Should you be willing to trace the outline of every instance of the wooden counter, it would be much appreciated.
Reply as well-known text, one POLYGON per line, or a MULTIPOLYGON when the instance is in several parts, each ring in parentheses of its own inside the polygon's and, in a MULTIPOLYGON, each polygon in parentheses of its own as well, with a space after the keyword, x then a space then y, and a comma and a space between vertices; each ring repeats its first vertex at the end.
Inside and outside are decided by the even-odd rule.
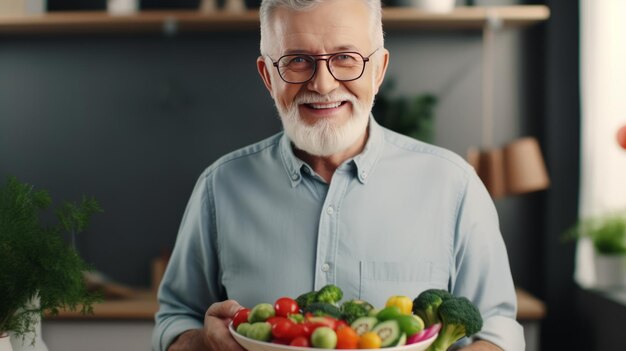
POLYGON ((155 314, 158 309, 158 305, 156 297, 152 291, 138 291, 135 296, 130 298, 110 299, 93 305, 94 314, 82 315, 79 311, 62 311, 56 316, 49 315, 45 318, 52 320, 90 320, 94 319, 103 320, 153 320, 155 314))
MULTIPOLYGON (((123 299, 107 300, 101 303, 94 305, 94 315, 83 315, 79 312, 75 311, 62 311, 58 316, 48 316, 47 319, 62 320, 75 320, 79 319, 86 320, 153 320, 158 307, 155 295, 152 291, 140 291, 133 298, 123 299)), ((545 318, 546 310, 544 303, 522 289, 516 289, 517 294, 518 310, 517 319, 521 321, 538 320, 545 318)))

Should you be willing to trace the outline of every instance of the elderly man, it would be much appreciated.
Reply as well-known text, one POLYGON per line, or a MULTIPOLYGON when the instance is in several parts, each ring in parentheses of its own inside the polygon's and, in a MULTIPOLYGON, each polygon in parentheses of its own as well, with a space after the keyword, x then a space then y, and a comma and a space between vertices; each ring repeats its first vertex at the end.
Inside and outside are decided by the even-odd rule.
POLYGON ((482 330, 463 350, 524 350, 523 330, 515 320, 516 300, 508 260, 492 201, 472 167, 452 152, 399 135, 376 124, 370 110, 389 63, 389 52, 384 48, 380 0, 264 0, 261 6, 261 56, 256 60, 259 73, 275 103, 285 131, 223 157, 214 163, 199 178, 184 215, 177 241, 159 292, 160 309, 157 315, 153 343, 156 350, 243 350, 228 333, 227 325, 237 310, 284 296, 296 296, 332 283, 342 288, 346 298, 360 298, 380 307, 392 295, 416 296, 427 288, 447 289, 454 294, 467 297, 479 307, 485 323, 482 330))

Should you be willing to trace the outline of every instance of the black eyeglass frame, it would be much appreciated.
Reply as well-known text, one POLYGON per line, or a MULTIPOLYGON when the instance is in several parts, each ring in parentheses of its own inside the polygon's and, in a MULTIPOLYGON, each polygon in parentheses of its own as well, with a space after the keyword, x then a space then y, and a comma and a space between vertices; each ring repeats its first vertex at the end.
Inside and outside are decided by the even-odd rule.
POLYGON ((305 84, 312 80, 316 75, 318 66, 317 61, 326 61, 326 65, 329 72, 334 79, 341 82, 347 82, 356 80, 362 77, 365 69, 366 63, 370 61, 370 57, 380 49, 376 48, 373 52, 366 56, 364 56, 360 53, 355 51, 344 51, 335 53, 319 54, 306 54, 294 53, 281 56, 278 60, 274 61, 268 54, 268 56, 272 61, 273 66, 276 67, 280 77, 284 82, 291 84, 305 84), (279 63, 283 58, 289 56, 302 56, 311 57, 314 64, 312 74, 307 80, 300 82, 292 82, 285 79, 282 74, 279 67, 278 68, 279 63), (356 54, 360 56, 363 61, 362 69, 360 73, 356 78, 350 79, 338 79, 333 73, 330 67, 330 60, 334 57, 343 54, 356 54))

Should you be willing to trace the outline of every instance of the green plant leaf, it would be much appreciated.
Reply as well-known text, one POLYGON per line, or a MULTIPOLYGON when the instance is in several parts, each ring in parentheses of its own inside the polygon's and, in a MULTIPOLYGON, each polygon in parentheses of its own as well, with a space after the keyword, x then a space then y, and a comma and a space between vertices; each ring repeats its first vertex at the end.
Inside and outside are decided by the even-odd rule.
POLYGON ((573 240, 587 237, 592 241, 597 253, 614 255, 619 254, 626 254, 626 214, 622 213, 610 213, 610 214, 582 219, 564 233, 563 240, 573 240))
POLYGON ((99 300, 99 295, 89 292, 86 287, 83 275, 90 268, 74 248, 63 240, 63 230, 71 230, 75 233, 85 229, 91 216, 101 210, 95 199, 83 199, 82 203, 66 205, 57 211, 59 224, 51 227, 44 225, 40 219, 41 213, 51 205, 52 200, 45 190, 34 190, 33 186, 20 182, 14 177, 9 177, 4 185, 0 187, 0 297, 0 331, 11 331, 18 336, 32 332, 38 318, 47 311, 54 313, 62 309, 76 310, 80 304, 82 312, 91 312, 93 303, 99 300), (39 306, 28 306, 34 298, 39 299, 39 306))
POLYGON ((435 96, 431 94, 424 94, 411 97, 406 97, 402 96, 392 97, 391 92, 395 85, 393 80, 388 80, 380 89, 373 107, 373 113, 376 120, 383 126, 397 132, 414 138, 423 141, 432 143, 434 139, 434 110, 438 101, 435 96))

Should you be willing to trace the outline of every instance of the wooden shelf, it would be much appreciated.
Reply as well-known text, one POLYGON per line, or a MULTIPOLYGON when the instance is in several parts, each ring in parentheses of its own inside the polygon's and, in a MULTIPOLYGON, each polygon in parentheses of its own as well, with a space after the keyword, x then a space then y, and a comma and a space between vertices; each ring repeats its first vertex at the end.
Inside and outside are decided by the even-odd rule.
POLYGON ((384 27, 386 30, 393 29, 481 29, 491 20, 501 21, 503 27, 523 27, 539 23, 548 20, 550 13, 548 6, 538 5, 516 5, 514 6, 484 7, 473 6, 471 7, 457 7, 453 12, 442 14, 427 13, 419 10, 410 8, 394 7, 386 8, 383 15, 384 27))
MULTIPOLYGON (((41 15, 0 15, 0 36, 23 34, 37 34, 41 35, 56 34, 138 33, 162 33, 171 35, 180 32, 217 31, 257 31, 259 26, 258 11, 254 10, 236 13, 222 11, 209 13, 191 10, 179 10, 175 11, 144 11, 129 15, 111 15, 106 12, 52 12, 41 15)), ((550 15, 549 8, 541 5, 516 5, 497 7, 458 7, 452 12, 444 14, 433 14, 406 7, 388 7, 384 9, 383 20, 385 30, 428 29, 480 29, 492 18, 501 21, 505 27, 515 27, 528 26, 547 20, 550 15)))

